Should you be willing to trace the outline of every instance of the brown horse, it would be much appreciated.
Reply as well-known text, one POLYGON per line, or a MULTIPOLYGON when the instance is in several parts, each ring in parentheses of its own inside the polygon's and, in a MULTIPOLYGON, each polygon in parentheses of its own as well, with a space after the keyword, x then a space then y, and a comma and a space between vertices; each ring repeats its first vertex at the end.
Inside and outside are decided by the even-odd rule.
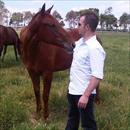
POLYGON ((80 38, 80 36, 77 29, 70 30, 68 31, 64 30, 56 20, 49 13, 51 9, 51 8, 46 11, 45 10, 45 5, 43 5, 42 9, 35 15, 29 25, 21 30, 20 37, 22 44, 22 55, 23 61, 25 65, 32 80, 34 90, 36 99, 36 104, 37 108, 36 109, 38 113, 39 113, 42 108, 42 104, 40 92, 40 76, 42 77, 44 86, 43 96, 44 108, 44 116, 45 120, 47 118, 49 114, 48 107, 48 102, 51 85, 52 80, 53 76, 53 72, 58 71, 64 70, 70 68, 71 63, 73 54, 71 53, 66 52, 68 51, 72 51, 72 43, 80 38))
POLYGON ((67 31, 62 28, 57 20, 51 15, 50 14, 51 8, 49 8, 46 12, 45 9, 45 4, 44 4, 41 10, 34 16, 29 24, 26 28, 21 31, 20 37, 22 44, 22 58, 25 65, 32 80, 34 90, 35 94, 37 107, 36 109, 38 113, 39 113, 42 108, 42 105, 40 93, 40 76, 42 76, 44 83, 43 101, 44 103, 44 116, 45 120, 47 118, 49 114, 48 109, 48 101, 51 84, 52 80, 53 72, 55 71, 64 70, 70 67, 72 58, 73 44, 74 42, 72 37, 67 32, 67 31))
POLYGON ((17 61, 18 59, 17 53, 20 55, 21 54, 20 49, 20 40, 17 33, 16 32, 12 27, 6 27, 2 25, 0 25, 0 57, 2 54, 2 50, 3 52, 2 60, 4 60, 4 57, 6 53, 7 47, 9 45, 13 45, 14 47, 15 54, 16 58, 17 61), (3 50, 4 48, 4 52, 3 50))

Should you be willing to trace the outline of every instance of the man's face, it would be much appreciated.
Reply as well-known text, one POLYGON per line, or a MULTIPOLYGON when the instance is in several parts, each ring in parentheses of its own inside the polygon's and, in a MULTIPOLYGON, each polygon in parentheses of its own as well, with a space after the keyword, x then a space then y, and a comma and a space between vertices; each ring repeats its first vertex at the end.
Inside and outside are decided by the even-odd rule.
POLYGON ((86 32, 84 21, 85 20, 85 16, 81 16, 78 24, 79 34, 80 32, 81 36, 85 36, 84 35, 86 32))

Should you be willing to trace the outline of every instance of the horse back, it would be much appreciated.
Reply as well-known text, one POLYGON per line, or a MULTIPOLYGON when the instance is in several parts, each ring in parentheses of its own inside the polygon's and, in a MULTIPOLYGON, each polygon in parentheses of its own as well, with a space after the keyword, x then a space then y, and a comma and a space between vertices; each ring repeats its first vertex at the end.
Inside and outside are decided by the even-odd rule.
POLYGON ((19 37, 16 31, 11 27, 7 27, 7 35, 8 39, 7 40, 8 44, 12 44, 10 45, 14 44, 18 44, 19 42, 19 37))

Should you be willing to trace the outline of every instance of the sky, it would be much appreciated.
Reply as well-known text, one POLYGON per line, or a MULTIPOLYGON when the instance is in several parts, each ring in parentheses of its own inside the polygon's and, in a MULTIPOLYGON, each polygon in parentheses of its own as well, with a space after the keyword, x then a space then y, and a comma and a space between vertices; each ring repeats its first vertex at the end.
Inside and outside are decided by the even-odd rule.
POLYGON ((52 0, 54 1, 46 0, 1 0, 5 3, 5 7, 12 13, 14 12, 18 12, 27 11, 36 12, 40 9, 45 2, 46 4, 46 9, 47 9, 53 5, 54 5, 52 12, 55 10, 56 10, 61 14, 62 18, 65 18, 65 16, 70 10, 79 11, 81 9, 98 8, 100 14, 105 12, 104 11, 109 7, 112 7, 112 14, 113 14, 119 19, 121 15, 125 12, 129 14, 130 14, 130 1, 128 0, 95 0, 52 0))

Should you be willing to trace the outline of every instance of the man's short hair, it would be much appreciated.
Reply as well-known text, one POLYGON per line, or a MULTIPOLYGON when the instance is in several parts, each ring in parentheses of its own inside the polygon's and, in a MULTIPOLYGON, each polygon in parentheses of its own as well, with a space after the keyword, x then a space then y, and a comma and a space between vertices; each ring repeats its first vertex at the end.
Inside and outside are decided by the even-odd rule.
POLYGON ((92 11, 88 11, 88 12, 81 15, 81 16, 85 16, 85 22, 84 20, 85 25, 89 24, 90 27, 92 32, 94 32, 96 30, 99 20, 98 16, 93 12, 92 11))

